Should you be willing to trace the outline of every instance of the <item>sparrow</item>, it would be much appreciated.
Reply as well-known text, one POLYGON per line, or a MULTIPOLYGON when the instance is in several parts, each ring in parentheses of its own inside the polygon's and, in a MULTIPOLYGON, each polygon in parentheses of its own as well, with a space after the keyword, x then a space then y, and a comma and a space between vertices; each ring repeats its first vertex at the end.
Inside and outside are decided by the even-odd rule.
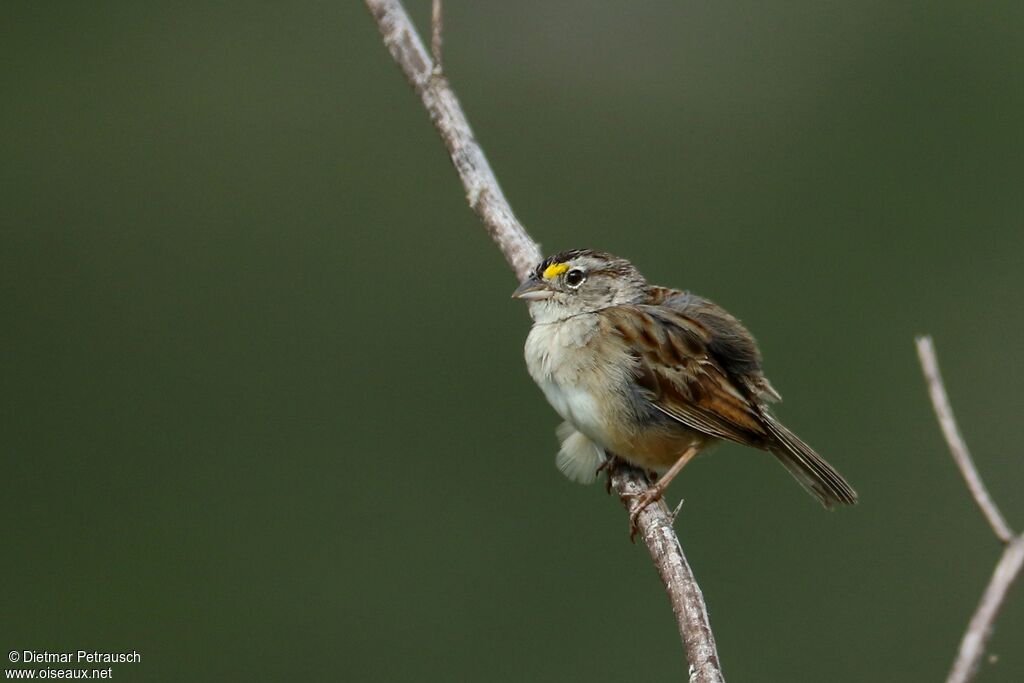
POLYGON ((659 479, 639 496, 630 516, 634 529, 639 511, 660 498, 675 476, 700 452, 719 441, 731 441, 771 453, 802 486, 826 508, 857 503, 857 493, 835 469, 774 416, 767 405, 782 399, 763 373, 761 354, 753 336, 734 316, 707 299, 685 291, 651 285, 629 261, 604 252, 577 248, 545 258, 512 295, 527 302, 533 323, 525 344, 526 369, 564 422, 556 431, 562 445, 556 457, 557 468, 570 479, 591 484, 610 457, 616 456, 637 467, 656 473, 659 479))

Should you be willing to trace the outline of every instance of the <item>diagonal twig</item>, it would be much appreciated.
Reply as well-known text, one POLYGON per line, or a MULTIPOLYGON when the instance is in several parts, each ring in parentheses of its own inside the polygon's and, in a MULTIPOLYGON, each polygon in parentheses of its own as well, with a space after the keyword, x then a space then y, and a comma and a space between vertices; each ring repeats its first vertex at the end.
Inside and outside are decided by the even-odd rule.
MULTIPOLYGON (((376 22, 386 46, 422 102, 443 141, 466 192, 468 204, 477 214, 520 280, 542 259, 539 248, 516 219, 482 151, 476 141, 454 92, 429 55, 399 0, 364 0, 376 22)), ((666 586, 690 666, 689 680, 693 683, 718 683, 723 681, 714 640, 702 594, 683 553, 666 508, 661 504, 648 506, 638 517, 639 531, 666 586)), ((613 486, 629 509, 627 493, 636 493, 646 488, 646 477, 632 468, 616 467, 611 474, 613 486)), ((441 46, 439 6, 435 6, 433 44, 437 57, 441 46)))
POLYGON ((1024 566, 1024 534, 1016 537, 989 494, 975 466, 967 446, 960 433, 942 380, 932 339, 928 335, 916 338, 917 350, 935 413, 953 458, 959 468, 972 495, 998 539, 1005 544, 1005 548, 964 635, 946 683, 966 683, 976 675, 981 658, 994 627, 995 621, 1009 590, 1024 566))
POLYGON ((401 3, 396 0, 365 0, 380 30, 384 43, 424 105, 448 152, 466 192, 467 202, 478 216, 519 279, 523 279, 542 258, 539 248, 515 217, 486 158, 475 139, 454 92, 442 75, 436 73, 432 61, 401 3))
POLYGON ((443 36, 443 21, 442 0, 432 0, 432 9, 431 21, 432 29, 431 53, 434 64, 433 69, 436 74, 440 74, 443 68, 442 58, 443 36))
POLYGON ((993 630, 996 619, 1009 591, 1024 565, 1024 534, 1009 542, 999 561, 962 639, 957 657, 947 679, 947 683, 965 683, 973 679, 977 671, 986 646, 993 630))
POLYGON ((1007 543, 1013 538, 1013 533, 988 492, 975 466, 971 455, 956 423, 939 369, 933 342, 930 336, 921 336, 916 339, 917 350, 935 413, 953 458, 960 470, 973 497, 992 528, 994 533, 1002 542, 1007 543))
MULTIPOLYGON (((673 526, 675 513, 669 513, 665 504, 663 500, 645 507, 638 515, 638 529, 665 585, 689 662, 689 681, 724 682, 714 639, 701 590, 688 564, 673 526)), ((649 486, 646 476, 615 457, 610 466, 609 475, 611 485, 624 504, 628 512, 632 512, 632 505, 639 505, 635 498, 649 486)))

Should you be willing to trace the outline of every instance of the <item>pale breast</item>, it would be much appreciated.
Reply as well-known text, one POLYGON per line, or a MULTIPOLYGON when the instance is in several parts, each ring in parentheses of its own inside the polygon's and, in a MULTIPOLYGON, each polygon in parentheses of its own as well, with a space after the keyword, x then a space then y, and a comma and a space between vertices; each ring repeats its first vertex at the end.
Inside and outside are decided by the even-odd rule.
POLYGON ((637 393, 634 382, 635 361, 620 338, 600 331, 597 316, 579 316, 556 323, 534 324, 525 346, 526 361, 530 374, 560 416, 593 442, 640 467, 664 472, 690 445, 702 445, 707 437, 684 427, 653 410, 648 413, 643 409, 645 402, 637 393))
POLYGON ((532 327, 525 346, 526 364, 531 375, 557 413, 590 439, 606 447, 611 447, 619 440, 609 426, 622 421, 614 419, 614 413, 622 409, 623 398, 621 389, 628 380, 629 360, 620 349, 609 347, 607 342, 595 337, 598 324, 595 316, 583 315, 556 323, 538 324, 532 327))

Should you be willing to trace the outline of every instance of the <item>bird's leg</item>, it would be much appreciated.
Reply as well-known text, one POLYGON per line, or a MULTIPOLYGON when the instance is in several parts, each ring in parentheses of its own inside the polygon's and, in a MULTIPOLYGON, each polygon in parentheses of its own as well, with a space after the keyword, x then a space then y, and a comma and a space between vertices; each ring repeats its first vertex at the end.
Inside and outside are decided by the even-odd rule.
POLYGON ((613 466, 616 456, 613 454, 605 452, 605 458, 598 467, 595 474, 600 474, 603 470, 607 473, 605 485, 606 487, 606 493, 610 495, 612 488, 612 483, 611 479, 613 466))
POLYGON ((678 459, 658 480, 641 493, 628 495, 635 500, 630 513, 631 537, 636 534, 638 516, 647 506, 661 499, 665 490, 671 482, 691 459, 697 455, 699 449, 695 446, 690 446, 678 459))

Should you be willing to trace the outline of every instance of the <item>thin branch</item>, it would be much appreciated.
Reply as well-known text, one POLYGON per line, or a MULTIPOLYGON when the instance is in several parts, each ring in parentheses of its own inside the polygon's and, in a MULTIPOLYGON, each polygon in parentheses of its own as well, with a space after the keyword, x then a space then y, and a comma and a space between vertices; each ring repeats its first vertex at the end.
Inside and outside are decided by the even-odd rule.
POLYGON ((468 203, 480 218, 519 279, 524 279, 542 258, 539 248, 515 217, 481 149, 476 141, 456 96, 444 77, 435 73, 433 64, 401 3, 396 0, 364 0, 378 25, 385 45, 420 98, 445 145, 465 190, 468 203))
POLYGON ((962 474, 971 493, 995 534, 1004 543, 1008 543, 1015 536, 989 494, 975 466, 971 455, 956 423, 940 372, 931 336, 923 336, 916 339, 917 350, 935 413, 951 453, 962 474))
POLYGON ((947 683, 966 683, 973 679, 978 670, 981 659, 993 630, 996 618, 1011 586, 1019 575, 1024 564, 1024 533, 1013 540, 1006 546, 975 612, 962 639, 956 659, 947 679, 947 683))
POLYGON ((442 0, 433 0, 432 7, 432 31, 431 52, 434 63, 433 69, 436 74, 440 74, 443 68, 442 51, 443 21, 442 0))
MULTIPOLYGON (((483 153, 473 135, 453 90, 433 64, 399 0, 364 0, 379 27, 385 45, 420 98, 446 147, 466 192, 469 205, 478 215, 519 279, 524 279, 541 259, 540 249, 516 219, 483 153)), ((666 586, 690 666, 690 682, 695 683, 720 683, 723 679, 702 593, 695 580, 673 529, 671 517, 662 504, 648 506, 639 516, 638 529, 666 586)), ((628 498, 622 495, 643 491, 647 485, 646 477, 631 468, 617 467, 612 473, 612 484, 629 509, 628 498)), ((435 45, 440 47, 440 21, 434 21, 435 45)))
POLYGON ((957 656, 946 683, 966 683, 974 678, 994 627, 995 621, 1009 590, 1024 566, 1024 534, 1016 537, 990 496, 983 482, 957 426, 939 368, 933 342, 929 335, 916 338, 917 350, 935 413, 953 458, 959 468, 972 495, 998 539, 1006 545, 987 587, 963 636, 957 656))
MULTIPOLYGON (((665 585, 689 662, 689 680, 707 683, 724 683, 714 638, 701 590, 688 564, 673 526, 675 515, 669 512, 663 500, 647 506, 638 516, 638 529, 665 585)), ((609 474, 612 487, 623 502, 628 512, 632 512, 632 505, 640 505, 634 498, 649 486, 646 476, 616 458, 611 465, 609 474)))

